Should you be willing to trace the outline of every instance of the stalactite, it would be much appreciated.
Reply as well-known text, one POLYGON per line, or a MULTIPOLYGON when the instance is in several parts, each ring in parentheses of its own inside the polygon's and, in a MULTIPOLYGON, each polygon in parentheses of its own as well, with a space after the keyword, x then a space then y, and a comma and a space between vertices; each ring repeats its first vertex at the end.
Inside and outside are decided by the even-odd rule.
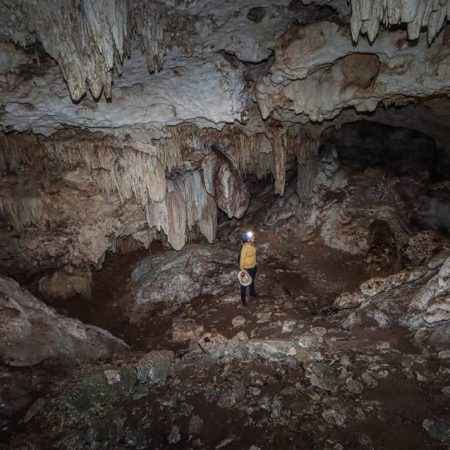
POLYGON ((42 227, 51 220, 48 213, 48 208, 43 199, 37 196, 13 196, 11 193, 0 190, 0 217, 9 218, 15 232, 20 235, 25 228, 31 226, 42 227))
MULTIPOLYGON (((103 92, 107 99, 111 98, 112 71, 114 67, 121 74, 124 55, 130 52, 130 42, 132 35, 140 38, 142 50, 146 55, 150 73, 161 69, 165 50, 164 29, 164 13, 158 10, 155 2, 147 2, 143 0, 59 0, 55 2, 48 0, 23 0, 19 3, 14 0, 3 0, 5 7, 9 9, 13 18, 19 11, 30 34, 29 39, 33 38, 39 40, 49 55, 59 64, 73 100, 79 101, 89 89, 95 99, 99 98, 103 92)), ((20 40, 26 40, 24 36, 20 36, 20 40)), ((17 42, 17 37, 13 36, 17 42)))
POLYGON ((155 226, 157 230, 162 230, 167 235, 169 243, 176 250, 180 250, 185 245, 187 237, 187 230, 191 230, 194 225, 198 225, 200 230, 211 243, 214 240, 217 226, 217 209, 213 198, 207 193, 201 176, 199 172, 188 172, 183 175, 167 182, 167 193, 164 202, 151 202, 146 205, 146 218, 149 226, 155 226))
POLYGON ((148 69, 150 73, 161 70, 162 68, 165 49, 165 41, 164 36, 165 20, 166 16, 164 12, 157 9, 157 3, 144 0, 128 0, 129 21, 131 30, 140 40, 142 52, 146 55, 148 69))
POLYGON ((421 27, 427 27, 428 33, 428 42, 431 43, 450 17, 450 3, 446 0, 442 1, 430 0, 351 0, 352 11, 351 26, 352 36, 355 43, 358 39, 360 34, 366 34, 372 43, 378 34, 380 23, 387 27, 406 22, 409 39, 414 40, 419 38, 421 27))
POLYGON ((273 154, 273 171, 275 179, 275 194, 281 196, 284 194, 286 178, 286 160, 287 156, 286 141, 285 131, 282 127, 278 129, 268 129, 267 136, 270 140, 273 154))
MULTIPOLYGON (((237 127, 226 127, 222 130, 202 129, 192 126, 183 126, 165 129, 159 138, 153 138, 147 148, 125 146, 118 141, 102 140, 90 135, 76 140, 72 137, 65 135, 44 140, 35 136, 3 136, 0 140, 0 173, 12 173, 43 171, 56 174, 78 170, 84 171, 95 184, 108 202, 112 203, 116 195, 123 204, 133 200, 144 209, 149 229, 163 231, 168 237, 170 244, 177 249, 182 248, 192 227, 197 226, 210 242, 214 239, 217 225, 217 207, 231 217, 241 218, 248 207, 249 192, 240 175, 252 173, 259 177, 273 172, 275 179, 275 193, 283 196, 285 184, 286 161, 289 154, 295 152, 299 162, 299 178, 305 180, 311 171, 308 165, 312 159, 307 155, 314 154, 313 143, 318 141, 314 128, 308 129, 308 135, 299 125, 290 129, 269 127, 262 133, 247 134, 237 127), (296 133, 301 135, 300 139, 293 139, 296 133)), ((45 222, 45 215, 39 213, 41 207, 38 202, 32 208, 20 206, 20 201, 12 201, 2 194, 1 213, 10 218, 19 234, 24 227, 32 225, 39 227, 45 222)), ((299 187, 300 192, 308 192, 308 187, 299 187)))
POLYGON ((264 134, 260 133, 248 135, 238 130, 236 130, 232 139, 233 143, 229 151, 233 159, 242 173, 252 174, 260 179, 273 172, 273 167, 272 147, 270 142, 264 134))
POLYGON ((190 231, 194 225, 198 225, 200 230, 210 243, 215 239, 217 224, 217 210, 214 198, 207 192, 203 178, 199 171, 185 173, 183 178, 184 182, 184 186, 183 193, 186 205, 187 215, 187 225, 190 231))
MULTIPOLYGON (((50 174, 59 174, 79 168, 85 170, 108 202, 116 193, 123 204, 133 199, 145 209, 148 225, 165 232, 171 245, 177 250, 182 248, 186 241, 186 231, 196 225, 211 243, 215 237, 217 222, 217 211, 215 201, 206 191, 202 176, 198 171, 180 172, 175 179, 166 181, 166 168, 158 157, 129 148, 120 149, 96 142, 81 142, 49 140, 42 143, 33 136, 9 138, 4 136, 0 141, 0 172, 4 174, 37 171, 45 171, 50 174)), ((41 228, 47 220, 51 223, 51 217, 46 212, 44 199, 48 198, 45 193, 37 193, 36 196, 13 195, 10 186, 4 191, 0 190, 0 214, 10 220, 16 232, 20 234, 24 228, 32 225, 41 228)), ((176 165, 181 154, 179 150, 172 152, 168 148, 175 148, 173 141, 170 146, 166 145, 164 149, 166 163, 176 165)), ((164 153, 160 148, 158 154, 164 153)))
POLYGON ((187 126, 179 126, 170 130, 164 138, 152 141, 160 149, 159 156, 161 160, 169 170, 191 156, 193 152, 198 152, 202 155, 207 155, 212 146, 219 147, 234 163, 241 173, 252 174, 261 179, 273 171, 273 161, 271 144, 264 133, 258 133, 248 134, 236 127, 225 127, 221 130, 211 129, 203 129, 187 126), (165 160, 166 156, 173 157, 175 161, 165 160))
POLYGON ((166 207, 166 222, 164 225, 163 230, 166 234, 169 242, 174 249, 178 250, 182 249, 186 242, 187 213, 183 195, 183 187, 179 180, 174 180, 168 183, 168 191, 166 195, 165 205, 166 207))
POLYGON ((295 153, 297 160, 297 192, 301 200, 306 201, 311 197, 318 166, 318 151, 320 143, 321 127, 317 126, 312 126, 306 127, 297 125, 289 128, 286 135, 287 140, 287 144, 295 153))

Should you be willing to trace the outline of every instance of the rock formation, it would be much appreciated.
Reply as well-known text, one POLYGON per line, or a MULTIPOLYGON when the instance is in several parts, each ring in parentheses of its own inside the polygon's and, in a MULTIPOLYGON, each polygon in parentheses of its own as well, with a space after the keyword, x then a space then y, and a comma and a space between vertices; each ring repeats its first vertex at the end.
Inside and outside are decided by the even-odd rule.
POLYGON ((360 41, 355 47, 348 38, 347 29, 332 22, 318 22, 306 26, 294 25, 279 40, 275 49, 274 61, 269 69, 269 73, 258 80, 255 91, 255 97, 264 119, 273 113, 276 118, 303 122, 333 119, 345 108, 354 107, 357 112, 374 111, 380 103, 387 105, 407 102, 420 97, 428 96, 432 93, 448 93, 449 46, 445 34, 441 34, 430 48, 425 40, 419 40, 416 46, 410 46, 401 32, 381 32, 374 44, 360 41))
POLYGON ((103 358, 111 357, 114 352, 125 352, 129 347, 122 341, 114 337, 109 333, 99 328, 83 324, 79 321, 61 316, 52 309, 23 289, 14 280, 4 277, 0 277, 0 308, 1 312, 0 337, 0 352, 3 363, 13 366, 30 366, 51 359, 84 362, 91 362, 103 358))

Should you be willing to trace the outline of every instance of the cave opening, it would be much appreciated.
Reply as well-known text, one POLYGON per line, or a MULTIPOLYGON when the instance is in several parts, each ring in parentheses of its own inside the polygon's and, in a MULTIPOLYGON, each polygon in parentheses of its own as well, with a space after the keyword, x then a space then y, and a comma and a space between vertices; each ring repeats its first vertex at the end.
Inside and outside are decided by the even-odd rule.
POLYGON ((60 0, 57 7, 48 0, 0 0, 0 167, 0 450, 129 449, 249 450, 446 449, 450 443, 450 103, 450 2, 293 0, 230 2, 218 0, 116 0, 112 2, 60 0))

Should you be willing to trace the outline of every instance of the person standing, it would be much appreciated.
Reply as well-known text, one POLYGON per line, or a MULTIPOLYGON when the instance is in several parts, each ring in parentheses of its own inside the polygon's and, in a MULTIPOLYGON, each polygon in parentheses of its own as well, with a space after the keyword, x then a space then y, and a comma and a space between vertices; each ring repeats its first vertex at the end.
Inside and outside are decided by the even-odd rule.
MULTIPOLYGON (((255 238, 253 232, 246 232, 241 236, 242 242, 242 246, 240 256, 240 271, 246 270, 252 278, 252 282, 249 287, 250 293, 250 297, 257 298, 258 296, 255 290, 255 281, 257 270, 256 259, 256 255, 255 238)), ((246 306, 246 286, 241 285, 240 289, 241 297, 241 301, 242 305, 246 306)))

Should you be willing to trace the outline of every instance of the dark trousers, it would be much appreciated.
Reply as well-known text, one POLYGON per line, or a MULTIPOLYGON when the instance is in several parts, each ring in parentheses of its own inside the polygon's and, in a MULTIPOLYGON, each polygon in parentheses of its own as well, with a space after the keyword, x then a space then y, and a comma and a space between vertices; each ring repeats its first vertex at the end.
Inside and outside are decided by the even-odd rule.
MULTIPOLYGON (((252 284, 248 286, 250 291, 250 296, 252 297, 256 297, 257 295, 255 291, 255 280, 257 271, 257 267, 256 267, 249 269, 245 269, 250 275, 252 279, 252 284)), ((246 286, 242 286, 240 287, 241 297, 241 302, 242 304, 246 304, 246 286)))

